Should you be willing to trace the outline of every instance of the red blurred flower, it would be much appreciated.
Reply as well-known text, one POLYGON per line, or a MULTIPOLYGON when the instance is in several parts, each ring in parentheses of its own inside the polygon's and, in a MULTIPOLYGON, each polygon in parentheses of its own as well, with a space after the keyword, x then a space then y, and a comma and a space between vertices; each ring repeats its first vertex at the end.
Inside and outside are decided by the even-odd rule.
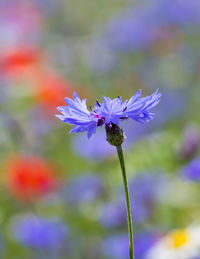
POLYGON ((41 54, 35 49, 27 47, 20 47, 6 51, 0 60, 1 70, 3 73, 5 75, 13 77, 19 76, 20 77, 31 70, 31 73, 33 68, 38 65, 41 60, 41 54))
POLYGON ((43 105, 48 110, 48 114, 52 109, 54 115, 58 103, 64 103, 64 96, 73 97, 73 92, 71 84, 65 79, 50 69, 44 54, 38 50, 28 47, 20 47, 13 49, 9 50, 0 56, 0 67, 1 75, 14 83, 9 85, 11 88, 19 85, 26 88, 21 91, 24 91, 34 98, 37 103, 43 105))
POLYGON ((34 156, 22 156, 18 155, 13 157, 12 157, 7 161, 5 169, 6 177, 5 181, 9 191, 11 192, 14 197, 24 201, 30 201, 36 198, 48 193, 52 191, 56 188, 57 184, 57 179, 54 170, 41 158, 34 156))

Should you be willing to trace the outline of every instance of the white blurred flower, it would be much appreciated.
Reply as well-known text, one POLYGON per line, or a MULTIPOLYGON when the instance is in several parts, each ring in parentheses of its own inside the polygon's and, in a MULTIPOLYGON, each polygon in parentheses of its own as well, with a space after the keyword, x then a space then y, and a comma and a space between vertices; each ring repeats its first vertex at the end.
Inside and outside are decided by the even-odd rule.
POLYGON ((186 229, 176 230, 169 233, 162 238, 151 248, 147 254, 146 259, 159 259, 157 258, 164 259, 191 259, 199 255, 200 253, 200 226, 193 226, 186 229))

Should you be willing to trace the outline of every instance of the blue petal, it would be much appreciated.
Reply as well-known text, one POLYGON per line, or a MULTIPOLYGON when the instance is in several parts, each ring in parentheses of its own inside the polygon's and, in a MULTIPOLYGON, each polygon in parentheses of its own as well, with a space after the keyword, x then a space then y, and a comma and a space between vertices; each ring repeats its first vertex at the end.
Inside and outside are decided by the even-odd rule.
POLYGON ((159 103, 161 95, 162 94, 158 93, 158 89, 150 96, 140 98, 141 94, 141 91, 138 91, 129 101, 127 105, 127 108, 125 112, 128 117, 139 122, 149 121, 149 120, 153 119, 154 115, 154 114, 150 112, 150 109, 157 105, 159 103))
POLYGON ((76 133, 86 131, 88 132, 88 137, 92 137, 90 136, 95 133, 97 125, 98 119, 99 121, 99 116, 93 112, 90 112, 87 108, 86 103, 86 99, 82 100, 79 97, 75 91, 74 94, 74 100, 73 100, 69 98, 65 98, 65 100, 68 105, 69 106, 62 106, 57 108, 60 113, 62 113, 62 115, 55 115, 64 122, 67 123, 74 125, 74 126, 70 132, 71 133, 76 133))

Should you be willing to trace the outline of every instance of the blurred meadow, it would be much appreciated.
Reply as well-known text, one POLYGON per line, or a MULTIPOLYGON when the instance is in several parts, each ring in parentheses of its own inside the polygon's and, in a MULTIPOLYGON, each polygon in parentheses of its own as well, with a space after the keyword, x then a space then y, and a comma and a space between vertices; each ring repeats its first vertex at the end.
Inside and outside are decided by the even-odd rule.
POLYGON ((88 140, 86 134, 68 134, 71 126, 63 123, 55 117, 57 106, 64 105, 64 97, 72 97, 75 90, 82 99, 87 98, 88 107, 104 96, 129 98, 141 89, 144 96, 151 94, 158 88, 162 95, 160 103, 155 108, 155 119, 143 125, 133 121, 121 123, 126 135, 124 145, 126 166, 129 181, 135 240, 135 259, 200 259, 200 87, 200 0, 150 0, 146 1, 122 0, 99 1, 91 0, 0 0, 0 191, 0 259, 128 259, 128 235, 125 202, 120 169, 115 149, 107 143, 104 128, 98 129, 96 134, 88 140))

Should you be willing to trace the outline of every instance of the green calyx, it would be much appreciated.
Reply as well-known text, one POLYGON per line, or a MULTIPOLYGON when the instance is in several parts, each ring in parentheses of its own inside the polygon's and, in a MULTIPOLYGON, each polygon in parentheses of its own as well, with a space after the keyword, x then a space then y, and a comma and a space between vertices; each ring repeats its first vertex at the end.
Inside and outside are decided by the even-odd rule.
POLYGON ((107 140, 109 144, 115 146, 119 146, 124 142, 125 138, 123 130, 116 124, 111 123, 111 125, 107 126, 106 125, 106 130, 107 140))

